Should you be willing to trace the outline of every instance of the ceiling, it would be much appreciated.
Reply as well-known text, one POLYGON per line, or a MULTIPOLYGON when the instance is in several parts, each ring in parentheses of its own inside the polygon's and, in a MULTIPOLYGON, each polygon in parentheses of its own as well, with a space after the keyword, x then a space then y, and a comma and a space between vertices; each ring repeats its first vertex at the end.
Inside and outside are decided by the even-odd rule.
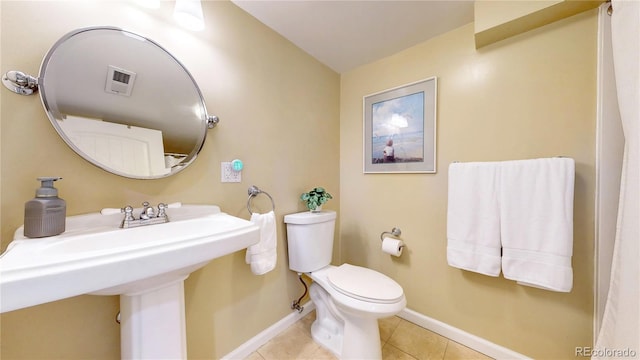
POLYGON ((473 21, 473 1, 445 0, 425 0, 403 1, 399 0, 373 1, 336 1, 320 0, 304 1, 290 0, 282 1, 260 0, 231 0, 238 6, 338 73, 347 72, 359 66, 388 56, 473 21))

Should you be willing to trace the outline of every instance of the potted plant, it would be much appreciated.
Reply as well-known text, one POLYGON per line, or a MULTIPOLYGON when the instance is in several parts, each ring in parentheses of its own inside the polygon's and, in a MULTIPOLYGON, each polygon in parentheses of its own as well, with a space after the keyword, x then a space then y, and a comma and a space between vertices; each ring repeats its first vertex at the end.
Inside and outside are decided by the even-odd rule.
POLYGON ((301 201, 305 202, 306 206, 309 210, 313 212, 321 210, 322 205, 332 198, 331 194, 328 193, 324 188, 320 187, 316 187, 308 192, 302 193, 300 197, 301 201))

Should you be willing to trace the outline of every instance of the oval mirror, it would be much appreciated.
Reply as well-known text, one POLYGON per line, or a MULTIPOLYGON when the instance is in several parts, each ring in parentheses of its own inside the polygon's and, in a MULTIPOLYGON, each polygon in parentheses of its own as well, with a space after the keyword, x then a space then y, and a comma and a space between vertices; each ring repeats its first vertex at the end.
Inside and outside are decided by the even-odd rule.
POLYGON ((193 162, 203 145, 207 129, 216 125, 218 119, 207 114, 202 94, 191 74, 174 56, 152 40, 118 28, 108 27, 92 27, 72 31, 56 42, 46 55, 41 66, 38 84, 42 102, 53 126, 68 145, 81 156, 92 163, 112 173, 130 178, 145 179, 161 178, 174 174, 193 162))

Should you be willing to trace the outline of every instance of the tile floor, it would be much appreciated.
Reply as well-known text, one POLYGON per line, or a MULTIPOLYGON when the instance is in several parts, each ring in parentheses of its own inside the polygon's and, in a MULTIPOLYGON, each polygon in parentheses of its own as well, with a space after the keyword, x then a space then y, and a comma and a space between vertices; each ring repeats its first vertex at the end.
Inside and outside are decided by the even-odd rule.
MULTIPOLYGON (((454 360, 486 360, 491 358, 464 346, 398 317, 391 317, 379 321, 383 360, 422 360, 431 359, 454 360)), ((315 318, 315 310, 294 324, 250 355, 244 360, 283 360, 306 359, 336 359, 330 352, 322 348, 312 340, 310 331, 311 325, 315 318)))

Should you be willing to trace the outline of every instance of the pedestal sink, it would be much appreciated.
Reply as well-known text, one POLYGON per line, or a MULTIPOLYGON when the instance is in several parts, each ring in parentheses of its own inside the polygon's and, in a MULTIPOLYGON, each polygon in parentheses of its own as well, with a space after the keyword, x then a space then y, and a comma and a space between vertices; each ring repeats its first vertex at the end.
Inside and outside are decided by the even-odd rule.
POLYGON ((183 281, 194 271, 214 259, 248 247, 259 241, 259 228, 250 222, 221 212, 219 207, 211 205, 182 205, 182 207, 166 210, 171 222, 126 229, 118 228, 123 216, 119 214, 107 215, 96 213, 67 217, 66 232, 57 236, 35 239, 24 238, 22 226, 15 232, 14 240, 0 257, 0 313, 84 294, 103 295, 120 295, 121 311, 121 346, 123 359, 186 358, 186 347, 183 281))

